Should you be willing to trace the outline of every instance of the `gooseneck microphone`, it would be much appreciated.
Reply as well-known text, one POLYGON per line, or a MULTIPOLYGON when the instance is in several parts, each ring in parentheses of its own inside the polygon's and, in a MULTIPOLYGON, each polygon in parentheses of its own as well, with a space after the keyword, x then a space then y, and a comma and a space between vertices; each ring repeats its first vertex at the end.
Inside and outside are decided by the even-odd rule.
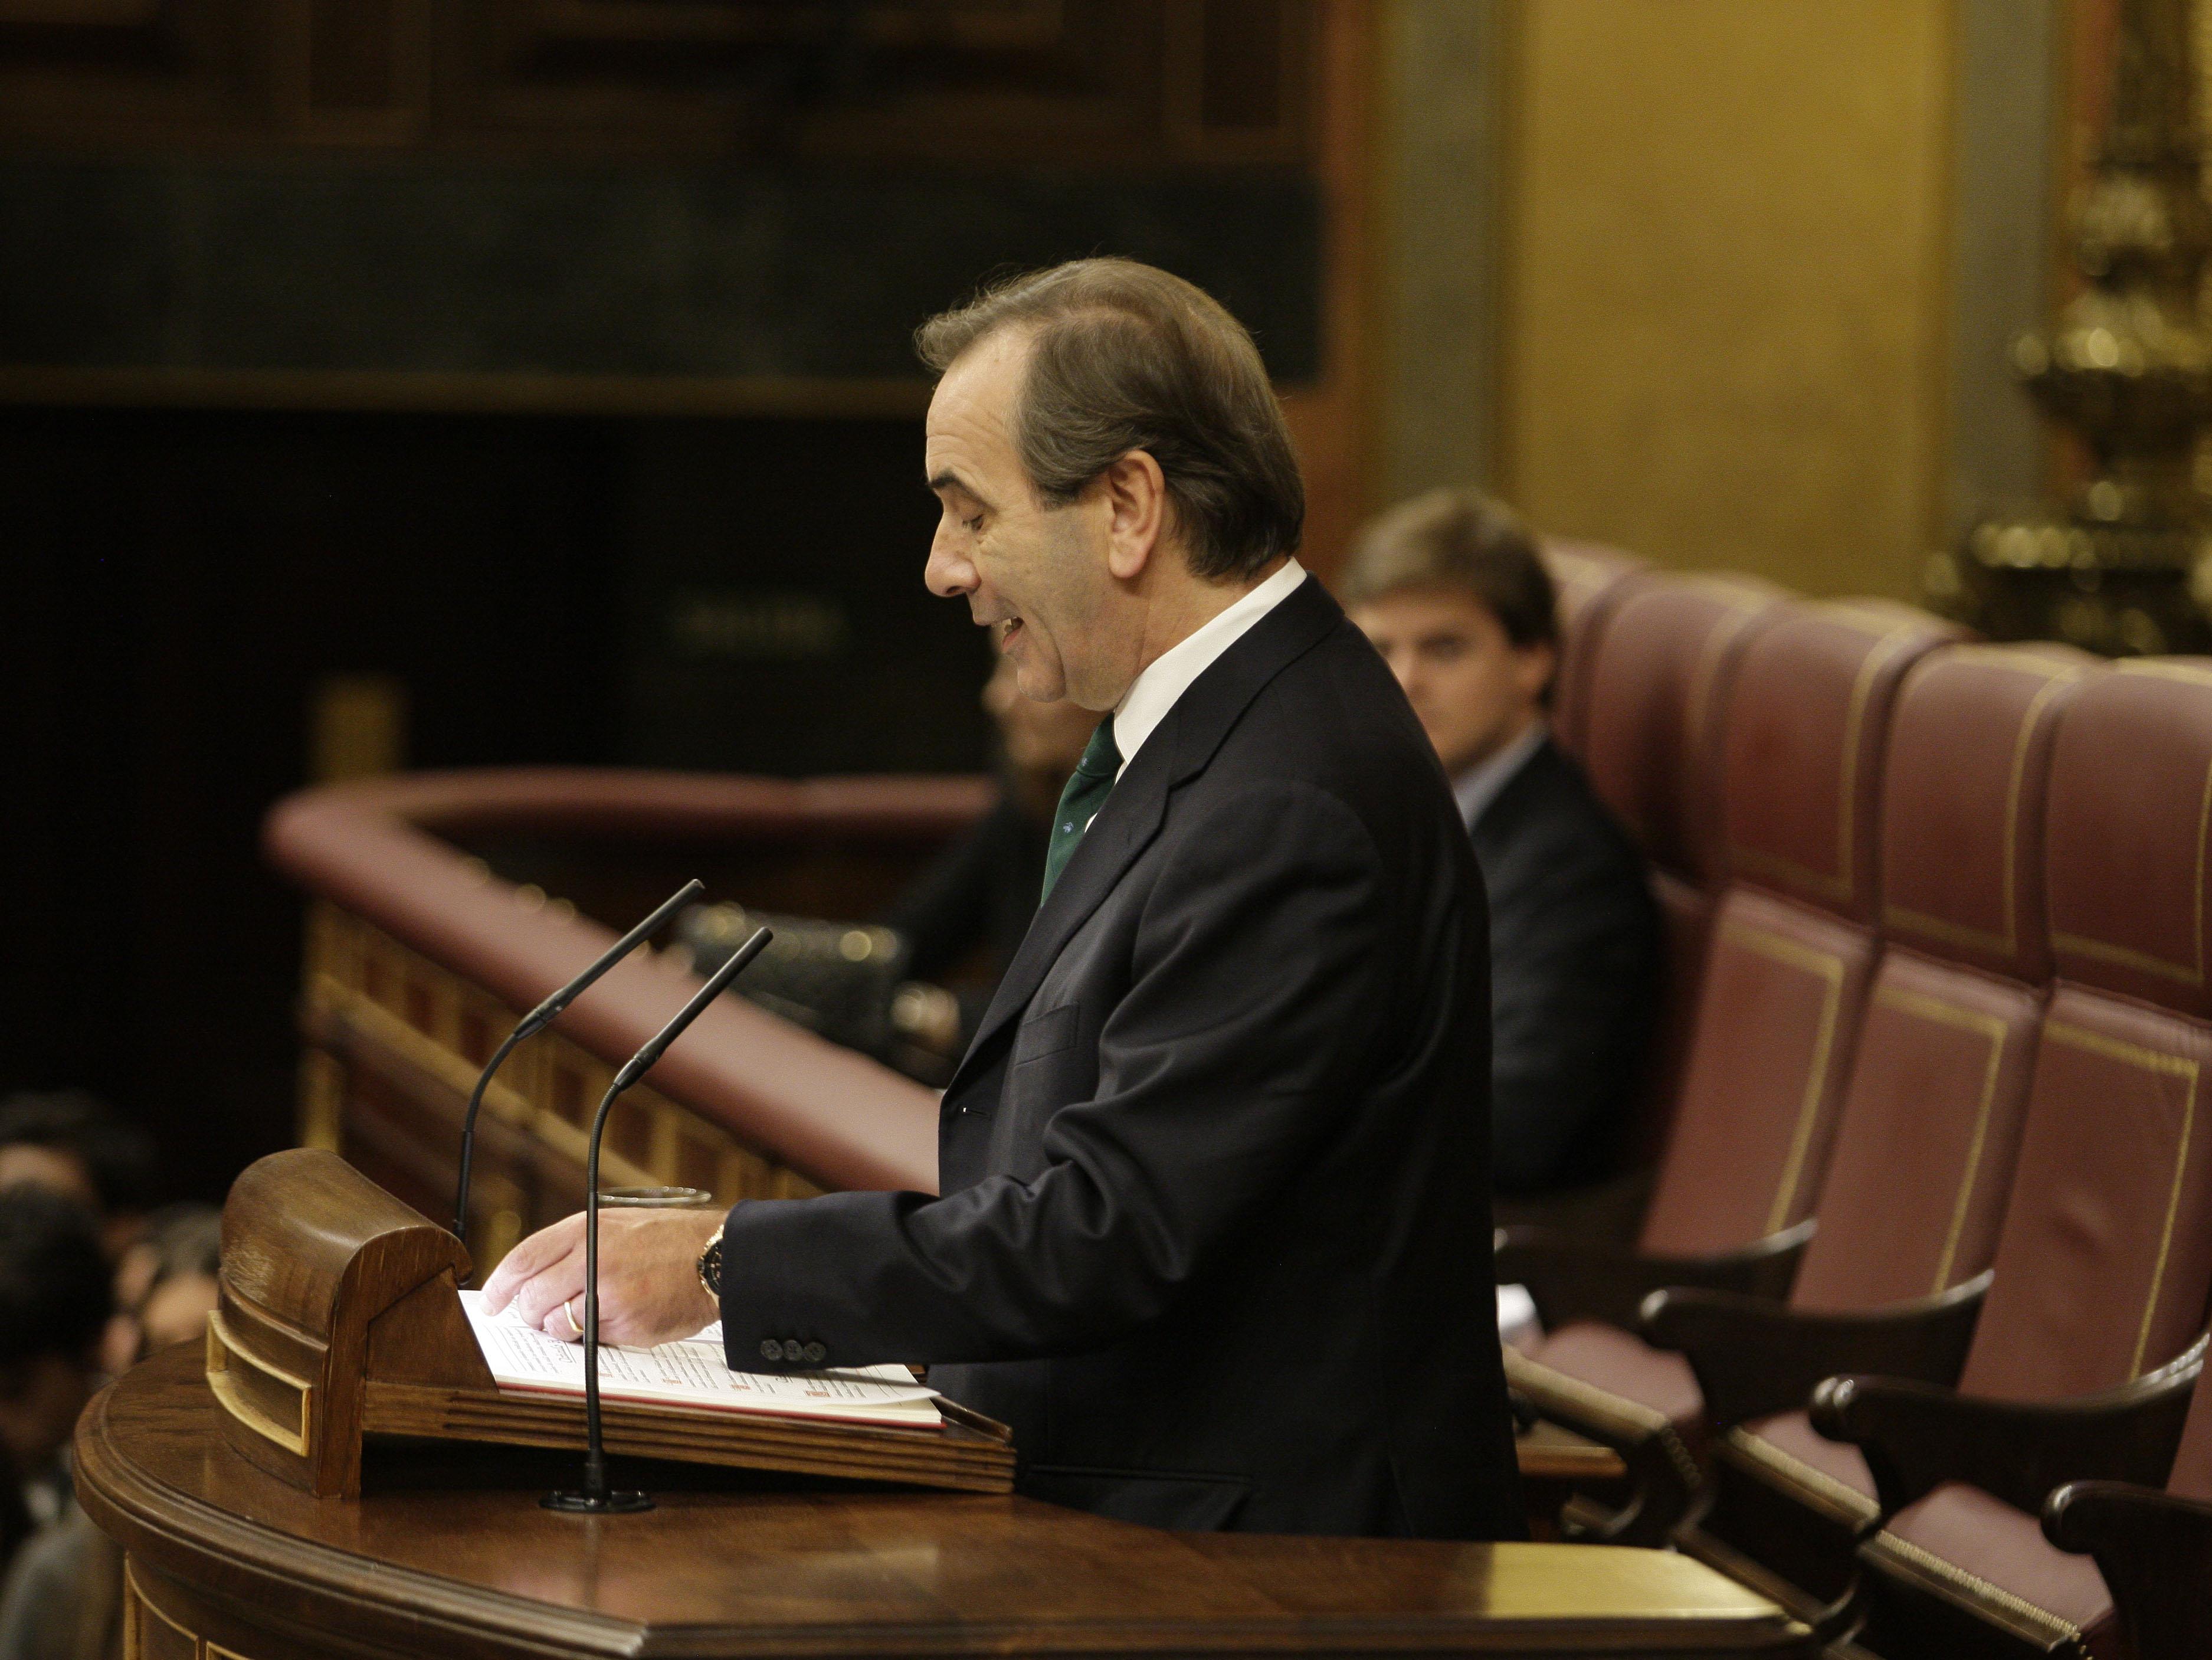
POLYGON ((576 977, 526 1014, 495 1051, 478 1078, 467 1104, 462 1130, 453 1231, 465 1244, 474 1136, 482 1100, 494 1075, 515 1046, 548 1026, 581 994, 663 926, 678 909, 703 893, 704 885, 696 878, 631 929, 576 977))
POLYGON ((593 1513, 630 1512, 653 1509, 653 1500, 641 1491, 609 1491, 604 1455, 599 1373, 598 1234, 600 1148, 612 1106, 619 1097, 656 1063, 671 1044, 769 943, 773 933, 762 927, 708 978, 682 1010, 619 1069, 595 1112, 587 1146, 585 1215, 585 1313, 582 1335, 587 1442, 582 1488, 548 1493, 540 1502, 545 1509, 593 1513))

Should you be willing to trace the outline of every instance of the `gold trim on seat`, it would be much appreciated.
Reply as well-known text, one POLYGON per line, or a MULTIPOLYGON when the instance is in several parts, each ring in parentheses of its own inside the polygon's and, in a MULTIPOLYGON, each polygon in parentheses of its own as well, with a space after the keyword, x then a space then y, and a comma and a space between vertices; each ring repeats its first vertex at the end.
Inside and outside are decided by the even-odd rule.
POLYGON ((1744 1426, 1738 1426, 1725 1432, 1719 1451, 1723 1456, 1730 1452, 1753 1462, 1809 1496, 1817 1498, 1836 1510, 1838 1520, 1856 1528, 1874 1520, 1880 1515, 1879 1501, 1797 1457, 1744 1426))
POLYGON ((2087 671, 2081 666, 2057 663, 1996 648, 1954 648, 1931 660, 1921 672, 1930 675, 1953 665, 1984 666, 2031 674, 2045 681, 2022 715, 2014 739, 2006 793, 2001 855, 2003 927, 2002 933, 1941 918, 1889 902, 1883 906, 1882 919, 1886 927, 1953 944, 1999 951, 2008 958, 2017 954, 2017 885, 2019 809, 2031 744, 2047 703, 2083 677, 2087 671))
POLYGON ((2104 1036, 2064 1021, 2050 1021, 2045 1029, 2047 1039, 2159 1074, 2184 1078, 2187 1085, 2168 1201, 2136 1346, 2130 1364, 2130 1377, 2140 1375, 2168 1258, 2187 1167, 2200 1067, 2196 1061, 2104 1036))
POLYGON ((1924 993, 1886 985, 1878 988, 1874 1000, 1877 1005, 1985 1037, 1990 1045, 1961 1183, 1930 1291, 1939 1293, 1947 1289, 1985 1145, 1987 1128, 2010 1031, 2000 1017, 1953 1004, 1924 993))
POLYGON ((1665 1414, 1541 1364, 1509 1346, 1504 1351, 1507 1381, 1532 1397, 1540 1409, 1550 1401, 1600 1432, 1624 1439, 1656 1438, 1686 1487, 1694 1491, 1703 1479, 1699 1465, 1665 1414))
POLYGON ((1996 1622, 2013 1633, 2045 1648, 2064 1644, 2086 1660, 2087 1643, 2081 1627, 1887 1529, 1862 1548, 1875 1560, 1887 1558, 1911 1580, 1955 1603, 1960 1600, 1955 1592, 1966 1592, 1994 1606, 1996 1622))
MULTIPOLYGON (((2150 953, 2076 933, 2053 929, 2051 939, 2056 949, 2148 973, 2198 988, 2205 983, 2205 897, 2208 858, 2208 836, 2212 836, 2212 763, 2208 765, 2201 788, 2196 846, 2195 885, 2192 897, 2194 965, 2179 964, 2150 953)), ((2212 688, 2212 672, 2190 665, 2132 660, 2114 665, 2115 673, 2177 680, 2199 687, 2212 688)))
POLYGON ((1872 615, 1854 615, 1844 606, 1824 606, 1814 614, 1820 620, 1864 632, 1881 630, 1857 667, 1850 695, 1842 742, 1836 873, 1822 873, 1786 856, 1759 848, 1729 845, 1729 859, 1747 867, 1799 880, 1839 903, 1849 904, 1855 897, 1854 853, 1856 836, 1853 810, 1863 722, 1875 678, 1908 639, 1925 634, 1925 619, 1892 621, 1872 615))
POLYGON ((1838 1018, 1844 968, 1842 958, 1767 928, 1731 919, 1721 930, 1722 941, 1736 943, 1771 959, 1816 976, 1824 982, 1823 1003, 1807 1081, 1782 1175, 1764 1230, 1770 1236, 1789 1225, 1789 1213, 1798 1188, 1817 1110, 1826 1093, 1826 1077, 1838 1018))

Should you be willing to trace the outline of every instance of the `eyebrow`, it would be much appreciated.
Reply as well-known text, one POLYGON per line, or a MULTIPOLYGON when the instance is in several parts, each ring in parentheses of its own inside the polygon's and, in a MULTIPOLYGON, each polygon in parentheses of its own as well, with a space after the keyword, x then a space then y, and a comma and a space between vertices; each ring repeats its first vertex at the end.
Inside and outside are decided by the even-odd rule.
POLYGON ((987 509, 991 505, 985 497, 957 473, 951 470, 944 470, 928 478, 926 487, 933 492, 940 493, 949 489, 960 491, 987 509))

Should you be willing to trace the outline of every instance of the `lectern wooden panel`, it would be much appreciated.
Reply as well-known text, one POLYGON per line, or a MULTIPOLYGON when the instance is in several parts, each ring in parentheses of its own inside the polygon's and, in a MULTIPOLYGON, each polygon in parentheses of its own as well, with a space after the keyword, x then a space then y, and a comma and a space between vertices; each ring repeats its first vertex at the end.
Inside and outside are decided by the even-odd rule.
MULTIPOLYGON (((471 1265, 461 1243, 323 1149, 296 1149, 264 1157, 238 1177, 224 1209, 218 1306, 207 1328, 206 1375, 227 1442, 240 1456, 282 1481, 319 1496, 356 1496, 362 1487, 365 1438, 378 1436, 581 1450, 585 1415, 580 1400, 519 1394, 497 1386, 458 1300, 471 1265)), ((947 1420, 935 1431, 605 1402, 602 1416, 609 1450, 703 1463, 1002 1493, 1012 1487, 1013 1453, 1002 1426, 946 1405, 947 1420)))

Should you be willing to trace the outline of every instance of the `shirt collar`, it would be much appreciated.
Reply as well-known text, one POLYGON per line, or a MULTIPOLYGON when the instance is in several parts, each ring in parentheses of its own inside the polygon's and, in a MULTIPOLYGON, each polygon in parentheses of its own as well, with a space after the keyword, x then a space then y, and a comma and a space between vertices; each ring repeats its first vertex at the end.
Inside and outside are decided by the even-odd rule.
POLYGON ((1528 763, 1549 736, 1547 723, 1540 717, 1516 739, 1483 761, 1466 769, 1455 779, 1453 787, 1463 821, 1471 829, 1505 787, 1528 763))
POLYGON ((1296 558, 1288 559, 1283 567, 1166 652, 1141 672, 1114 712, 1114 739, 1123 760, 1122 771, 1183 694, 1206 668, 1304 581, 1307 574, 1296 558))

